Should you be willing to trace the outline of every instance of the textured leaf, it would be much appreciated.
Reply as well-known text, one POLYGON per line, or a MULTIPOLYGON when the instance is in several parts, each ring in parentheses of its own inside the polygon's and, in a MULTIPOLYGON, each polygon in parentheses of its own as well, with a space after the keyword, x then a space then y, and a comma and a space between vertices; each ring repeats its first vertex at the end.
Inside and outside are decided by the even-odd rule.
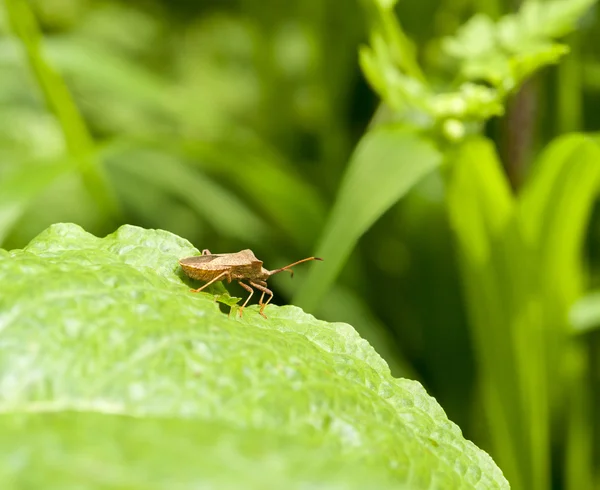
POLYGON ((267 307, 268 321, 258 315, 255 306, 247 310, 243 320, 221 314, 209 293, 190 294, 176 259, 198 252, 186 241, 170 233, 125 226, 106 238, 96 238, 74 225, 61 224, 50 227, 22 250, 0 251, 0 437, 0 487, 5 488, 290 488, 508 488, 508 484, 489 456, 466 440, 433 399, 414 381, 392 378, 386 364, 349 325, 319 321, 294 307, 267 307))
POLYGON ((411 130, 397 127, 378 127, 366 134, 355 151, 343 180, 333 209, 324 230, 316 255, 327 259, 317 268, 312 268, 297 297, 296 302, 309 309, 314 308, 323 297, 347 260, 358 240, 380 217, 428 173, 440 164, 441 156, 432 143, 411 130))

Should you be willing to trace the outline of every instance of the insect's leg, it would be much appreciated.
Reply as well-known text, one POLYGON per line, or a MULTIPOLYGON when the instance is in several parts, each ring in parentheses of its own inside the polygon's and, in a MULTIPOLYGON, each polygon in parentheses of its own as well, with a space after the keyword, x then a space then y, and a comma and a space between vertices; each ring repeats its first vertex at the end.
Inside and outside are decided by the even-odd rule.
POLYGON ((251 285, 262 292, 264 297, 265 293, 269 294, 269 297, 265 303, 262 303, 262 295, 261 298, 261 303, 260 301, 261 307, 259 312, 263 317, 267 318, 263 312, 266 307, 273 297, 273 292, 266 287, 266 281, 256 281, 258 282, 249 281, 251 285))
MULTIPOLYGON (((267 287, 267 283, 265 281, 261 280, 255 280, 254 282, 265 287, 265 288, 267 287)), ((262 291, 261 297, 258 304, 262 306, 265 293, 265 291, 262 291)))
POLYGON ((207 249, 203 249, 202 251, 202 255, 212 255, 210 251, 207 249))
POLYGON ((254 290, 248 285, 238 280, 238 284, 248 291, 250 292, 250 294, 247 298, 246 300, 241 307, 240 306, 239 313, 240 317, 242 317, 243 311, 253 294, 254 290))
POLYGON ((211 284, 222 279, 227 273, 229 271, 224 271, 218 275, 214 278, 199 288, 197 289, 192 289, 191 292, 199 292, 211 284))

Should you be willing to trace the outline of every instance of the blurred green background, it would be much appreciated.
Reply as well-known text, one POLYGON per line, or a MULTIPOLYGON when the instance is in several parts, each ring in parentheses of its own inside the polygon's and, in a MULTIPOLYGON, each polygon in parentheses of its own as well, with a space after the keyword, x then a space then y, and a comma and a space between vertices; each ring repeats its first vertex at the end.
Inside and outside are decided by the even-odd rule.
MULTIPOLYGON (((250 247, 271 269, 316 253, 354 149, 374 122, 386 117, 386 109, 359 67, 359 46, 372 42, 372 6, 394 2, 347 0, 127 0, 4 0, 0 13, 0 247, 19 248, 53 222, 74 222, 100 237, 124 223, 168 230, 214 252, 231 252, 250 247)), ((350 322, 387 360, 394 374, 420 380, 468 437, 497 457, 490 426, 495 420, 484 416, 476 360, 481 354, 472 344, 459 266, 446 205, 446 167, 427 172, 401 201, 385 208, 356 245, 341 232, 335 239, 342 257, 340 274, 317 301, 302 289, 309 270, 322 264, 300 265, 292 282, 288 276, 272 278, 276 304, 288 304, 299 290, 298 304, 324 320, 350 322)), ((518 194, 538 153, 556 136, 574 131, 592 133, 600 128, 600 9, 592 5, 564 41, 571 51, 557 64, 540 71, 504 100, 506 112, 490 113, 472 133, 485 135, 494 143, 511 186, 518 194)), ((449 76, 439 52, 442 38, 452 35, 474 14, 483 14, 494 20, 519 8, 519 0, 400 0, 394 11, 417 61, 435 83, 449 76)), ((590 423, 584 426, 588 477, 583 487, 581 475, 569 480, 569 463, 563 463, 566 435, 559 429, 545 449, 556 464, 545 466, 550 479, 536 484, 538 488, 598 488, 596 416, 600 344, 596 331, 589 329, 582 344, 587 372, 582 388, 590 394, 585 404, 590 423)), ((584 271, 586 290, 600 284, 600 213, 595 212, 586 228, 584 271)), ((427 129, 442 153, 451 154, 451 145, 434 126, 427 129)), ((559 415, 548 424, 561 427, 566 421, 559 415)), ((232 293, 241 297, 245 292, 231 285, 232 293)))

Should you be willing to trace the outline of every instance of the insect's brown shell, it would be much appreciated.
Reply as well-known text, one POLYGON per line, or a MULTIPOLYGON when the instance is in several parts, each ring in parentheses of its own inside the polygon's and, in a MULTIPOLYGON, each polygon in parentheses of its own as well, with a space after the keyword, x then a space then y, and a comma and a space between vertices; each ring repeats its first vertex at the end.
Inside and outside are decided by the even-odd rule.
POLYGON ((228 254, 210 254, 183 258, 178 261, 186 275, 193 279, 204 281, 209 281, 224 271, 231 271, 228 275, 223 278, 228 280, 252 276, 257 277, 261 274, 263 262, 257 259, 251 250, 244 250, 240 252, 228 254))

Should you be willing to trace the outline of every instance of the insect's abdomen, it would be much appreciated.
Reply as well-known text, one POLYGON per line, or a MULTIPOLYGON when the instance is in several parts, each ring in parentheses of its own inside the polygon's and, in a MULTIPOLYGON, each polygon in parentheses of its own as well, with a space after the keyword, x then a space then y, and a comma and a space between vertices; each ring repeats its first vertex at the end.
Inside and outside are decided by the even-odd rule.
POLYGON ((195 267, 189 265, 181 264, 181 266, 186 275, 193 279, 208 282, 222 272, 222 270, 205 270, 195 267))

